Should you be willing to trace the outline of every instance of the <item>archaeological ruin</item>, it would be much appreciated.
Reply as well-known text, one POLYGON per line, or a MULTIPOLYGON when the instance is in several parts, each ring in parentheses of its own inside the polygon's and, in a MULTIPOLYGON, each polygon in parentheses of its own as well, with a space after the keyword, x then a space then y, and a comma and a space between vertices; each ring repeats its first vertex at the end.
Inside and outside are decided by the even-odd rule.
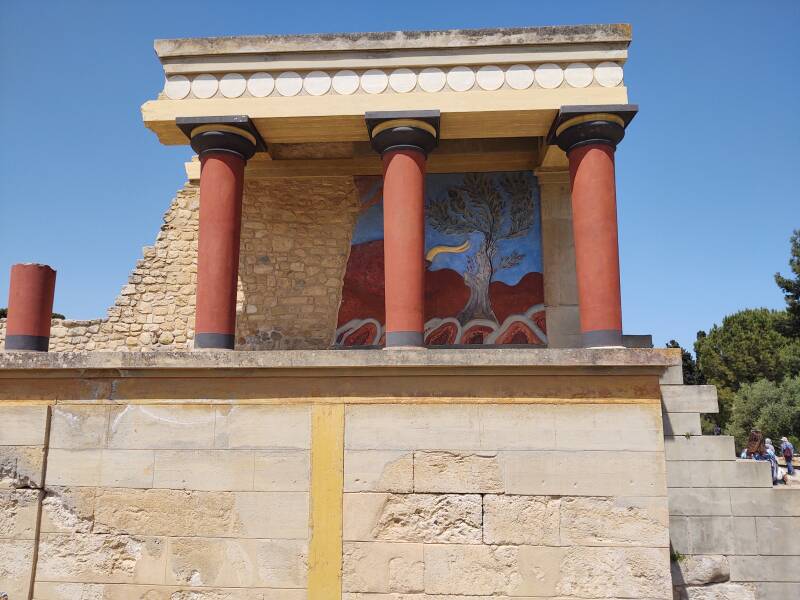
POLYGON ((732 437, 701 435, 700 414, 718 410, 714 386, 683 386, 680 351, 653 348, 649 336, 622 328, 614 152, 637 121, 624 78, 631 27, 622 24, 508 29, 174 39, 154 42, 166 83, 141 109, 154 143, 186 146, 186 183, 170 201, 153 245, 145 248, 107 314, 90 321, 51 319, 56 272, 48 266, 21 263, 12 267, 8 316, 0 324, 0 590, 11 600, 670 600, 764 600, 800 598, 800 491, 773 488, 768 464, 736 459, 732 437))

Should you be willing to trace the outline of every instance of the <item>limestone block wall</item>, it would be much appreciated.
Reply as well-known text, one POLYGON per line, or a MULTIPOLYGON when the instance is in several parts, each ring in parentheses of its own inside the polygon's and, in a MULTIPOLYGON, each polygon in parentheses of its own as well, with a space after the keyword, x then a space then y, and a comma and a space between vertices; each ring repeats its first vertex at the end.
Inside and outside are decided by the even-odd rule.
POLYGON ((7 592, 9 599, 29 598, 33 568, 35 562, 39 509, 43 492, 44 450, 47 437, 47 406, 9 405, 0 407, 0 591, 7 592))
POLYGON ((343 545, 343 597, 350 600, 413 598, 531 597, 560 598, 670 598, 667 519, 660 416, 652 405, 488 405, 415 406, 350 406, 346 413, 343 545))
POLYGON ((677 598, 681 600, 728 598, 738 600, 768 600, 800 597, 800 489, 773 486, 768 463, 737 459, 733 438, 728 436, 702 436, 700 426, 700 413, 712 413, 718 410, 716 390, 713 386, 683 386, 678 370, 673 380, 662 385, 667 475, 669 489, 670 535, 673 551, 673 581, 677 598))
MULTIPOLYGON (((244 190, 237 326, 237 348, 241 350, 327 348, 332 343, 352 232, 358 210, 358 199, 351 177, 248 180, 244 190)), ((189 182, 178 193, 164 216, 163 223, 154 245, 143 249, 143 258, 139 260, 106 317, 88 321, 53 319, 50 352, 107 350, 124 351, 191 349, 194 327, 199 186, 189 182)), ((5 338, 5 319, 0 321, 0 344, 5 338)))
MULTIPOLYGON (((72 600, 76 598, 129 598, 166 599, 234 597, 298 600, 304 597, 309 526, 308 519, 310 428, 308 407, 159 405, 85 406, 67 404, 52 407, 46 477, 39 538, 34 597, 40 600, 72 600), (248 594, 237 595, 243 587, 248 594)), ((10 595, 13 600, 27 595, 10 595)))

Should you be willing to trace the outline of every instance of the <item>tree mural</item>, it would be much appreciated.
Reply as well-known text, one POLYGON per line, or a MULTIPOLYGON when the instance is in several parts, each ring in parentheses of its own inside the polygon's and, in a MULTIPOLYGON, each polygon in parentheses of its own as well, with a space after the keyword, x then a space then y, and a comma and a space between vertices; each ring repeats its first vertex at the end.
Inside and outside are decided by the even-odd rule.
POLYGON ((514 250, 504 255, 500 250, 501 241, 524 236, 534 220, 534 206, 530 179, 521 173, 504 173, 499 177, 490 177, 482 173, 467 173, 462 184, 449 188, 445 194, 437 198, 429 198, 427 202, 427 216, 429 224, 439 232, 447 235, 462 236, 467 240, 475 234, 479 234, 481 240, 467 260, 464 280, 470 291, 469 299, 457 316, 458 321, 463 324, 475 319, 486 319, 497 322, 490 298, 489 287, 497 271, 511 268, 519 264, 526 255, 514 250))

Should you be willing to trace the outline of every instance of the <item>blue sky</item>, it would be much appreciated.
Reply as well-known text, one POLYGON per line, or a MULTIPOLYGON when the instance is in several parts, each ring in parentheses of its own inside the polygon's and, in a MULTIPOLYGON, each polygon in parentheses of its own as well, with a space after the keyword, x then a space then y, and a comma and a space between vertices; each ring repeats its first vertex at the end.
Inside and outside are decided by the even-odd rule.
POLYGON ((632 22, 634 35, 625 76, 631 99, 641 110, 617 152, 617 168, 624 324, 627 333, 651 333, 659 346, 672 337, 691 347, 697 330, 708 328, 727 314, 749 306, 783 307, 782 298, 771 277, 778 270, 786 271, 790 231, 800 226, 800 199, 796 185, 800 100, 800 35, 800 4, 796 0, 703 2, 667 1, 416 1, 388 4, 369 2, 244 2, 228 1, 46 2, 6 0, 0 4, 0 288, 0 306, 6 303, 9 265, 18 261, 48 262, 58 270, 55 309, 77 319, 104 316, 145 246, 154 242, 164 210, 185 179, 183 163, 192 152, 186 147, 163 147, 141 123, 139 106, 162 89, 163 75, 151 46, 154 38, 246 34, 516 26, 613 22, 632 22))

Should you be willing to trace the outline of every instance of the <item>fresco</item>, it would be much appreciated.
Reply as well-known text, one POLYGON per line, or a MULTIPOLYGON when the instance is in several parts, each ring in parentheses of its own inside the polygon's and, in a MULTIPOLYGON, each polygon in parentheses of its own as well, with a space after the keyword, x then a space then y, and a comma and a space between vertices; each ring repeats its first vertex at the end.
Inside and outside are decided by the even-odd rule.
MULTIPOLYGON (((426 266, 425 345, 502 344, 547 345, 543 292, 540 205, 535 176, 528 172, 434 174, 426 176, 425 255, 426 266)), ((380 177, 358 177, 355 181, 361 197, 361 212, 355 228, 345 276, 335 341, 336 346, 384 345, 384 302, 382 181, 380 177)))

